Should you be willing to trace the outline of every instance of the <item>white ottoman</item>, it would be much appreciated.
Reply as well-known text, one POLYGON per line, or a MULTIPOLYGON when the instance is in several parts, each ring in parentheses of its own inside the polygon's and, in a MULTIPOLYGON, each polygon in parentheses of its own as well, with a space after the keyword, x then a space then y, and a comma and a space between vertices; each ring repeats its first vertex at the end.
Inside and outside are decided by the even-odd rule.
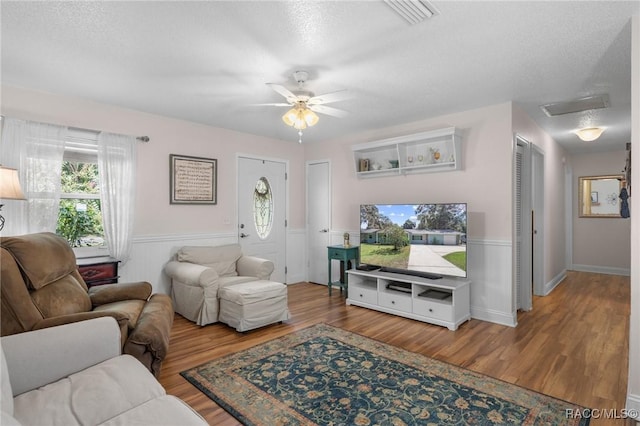
POLYGON ((220 302, 219 321, 233 327, 238 331, 242 332, 289 319, 289 314, 287 302, 287 286, 282 283, 264 280, 259 280, 227 286, 219 289, 218 295, 220 302))

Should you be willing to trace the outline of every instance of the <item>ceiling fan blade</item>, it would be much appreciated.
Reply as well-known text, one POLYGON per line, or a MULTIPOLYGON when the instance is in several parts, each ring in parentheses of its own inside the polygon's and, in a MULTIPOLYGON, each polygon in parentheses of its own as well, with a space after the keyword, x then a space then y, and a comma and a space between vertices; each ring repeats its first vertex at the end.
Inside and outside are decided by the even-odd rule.
POLYGON ((289 90, 283 86, 277 84, 271 83, 265 83, 275 91, 285 97, 287 101, 293 104, 294 103, 298 101, 298 99, 296 95, 289 90))
POLYGON ((342 118, 348 115, 348 112, 346 111, 335 108, 322 105, 309 105, 309 109, 315 112, 335 117, 342 118))
POLYGON ((310 105, 317 105, 331 103, 349 99, 352 97, 349 92, 345 89, 338 91, 316 96, 309 99, 307 103, 310 105))

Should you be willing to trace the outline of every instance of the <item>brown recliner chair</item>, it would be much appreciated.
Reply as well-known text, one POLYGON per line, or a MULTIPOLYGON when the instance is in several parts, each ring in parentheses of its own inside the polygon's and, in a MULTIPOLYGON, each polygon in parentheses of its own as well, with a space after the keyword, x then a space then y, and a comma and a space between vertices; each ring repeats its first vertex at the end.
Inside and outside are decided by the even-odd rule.
POLYGON ((101 285, 88 289, 77 269, 75 254, 64 239, 52 233, 39 233, 15 237, 0 237, 0 286, 1 302, 0 319, 2 336, 104 316, 112 316, 118 321, 121 331, 123 352, 138 358, 154 375, 158 377, 162 362, 167 352, 174 312, 170 296, 162 294, 152 294, 152 285, 146 282, 101 285))

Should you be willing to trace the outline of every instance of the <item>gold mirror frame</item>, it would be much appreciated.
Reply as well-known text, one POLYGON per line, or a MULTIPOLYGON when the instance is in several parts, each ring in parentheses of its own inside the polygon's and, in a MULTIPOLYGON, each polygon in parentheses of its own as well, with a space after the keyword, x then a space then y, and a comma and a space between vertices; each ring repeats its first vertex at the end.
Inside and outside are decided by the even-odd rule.
POLYGON ((619 197, 620 191, 627 184, 623 174, 618 175, 612 175, 590 176, 579 177, 579 217, 588 218, 621 218, 620 211, 620 205, 621 201, 619 197))

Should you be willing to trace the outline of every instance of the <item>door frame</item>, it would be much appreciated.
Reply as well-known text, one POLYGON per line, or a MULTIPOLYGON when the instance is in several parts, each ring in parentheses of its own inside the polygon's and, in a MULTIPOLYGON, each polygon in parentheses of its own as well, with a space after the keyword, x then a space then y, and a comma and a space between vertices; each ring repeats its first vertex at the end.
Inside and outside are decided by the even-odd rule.
POLYGON ((240 239, 239 235, 240 231, 239 224, 240 205, 239 196, 239 184, 240 178, 239 173, 240 169, 239 164, 241 158, 253 160, 274 162, 284 164, 285 168, 285 224, 284 235, 285 265, 285 282, 286 284, 288 257, 289 224, 290 210, 290 187, 288 178, 290 175, 290 165, 289 160, 280 158, 263 156, 252 154, 241 153, 237 152, 235 157, 235 165, 236 169, 235 176, 235 189, 234 193, 235 197, 235 213, 233 221, 234 230, 237 244, 240 244, 240 239))

